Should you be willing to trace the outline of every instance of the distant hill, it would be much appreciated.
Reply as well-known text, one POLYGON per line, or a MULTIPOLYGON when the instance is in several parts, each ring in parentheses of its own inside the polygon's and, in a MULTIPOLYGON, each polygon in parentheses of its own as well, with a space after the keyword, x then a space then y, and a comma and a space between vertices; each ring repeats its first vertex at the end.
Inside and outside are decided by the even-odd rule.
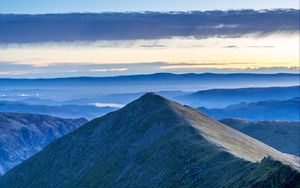
POLYGON ((0 112, 10 112, 25 113, 40 114, 53 116, 57 117, 68 118, 78 118, 83 117, 88 119, 92 119, 112 111, 116 110, 118 108, 106 107, 98 107, 90 105, 82 105, 84 106, 76 105, 58 105, 54 106, 46 105, 32 105, 18 102, 8 101, 0 101, 0 112))
POLYGON ((249 88, 227 89, 216 89, 201 91, 186 95, 175 98, 179 101, 185 104, 193 106, 198 107, 202 106, 208 108, 222 108, 229 105, 234 104, 242 102, 254 102, 268 100, 281 100, 288 99, 300 96, 300 86, 294 86, 292 87, 280 87, 258 88, 249 88))
POLYGON ((251 103, 242 103, 228 106, 224 108, 216 109, 209 109, 201 107, 197 109, 216 119, 232 118, 236 118, 250 120, 265 120, 288 121, 300 121, 300 98, 293 98, 295 99, 283 100, 277 100, 263 101, 251 103))
POLYGON ((220 122, 225 124, 235 129, 263 142, 280 151, 286 153, 292 154, 300 157, 300 122, 278 121, 248 121, 237 119, 225 119, 220 121, 220 122))
POLYGON ((56 139, 66 134, 82 125, 88 121, 85 119, 64 119, 41 115, 29 114, 7 113, 0 113, 0 175, 6 172, 18 164, 27 159, 42 149, 47 145, 56 139))
POLYGON ((13 169, 0 178, 0 187, 13 188, 20 187, 24 188, 41 187, 47 188, 78 187, 171 187, 233 187, 289 187, 300 186, 300 173, 299 158, 284 154, 266 145, 261 142, 209 118, 196 110, 168 100, 159 96, 149 93, 121 109, 91 121, 73 132, 55 141, 39 153, 13 169))

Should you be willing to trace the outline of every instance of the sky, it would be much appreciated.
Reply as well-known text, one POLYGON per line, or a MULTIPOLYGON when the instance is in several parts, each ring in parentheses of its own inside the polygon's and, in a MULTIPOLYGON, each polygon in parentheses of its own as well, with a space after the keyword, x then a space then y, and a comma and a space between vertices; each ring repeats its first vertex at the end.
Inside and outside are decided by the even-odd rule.
POLYGON ((253 0, 249 1, 243 0, 172 0, 103 0, 0 0, 0 13, 23 13, 32 14, 55 13, 80 12, 107 12, 116 11, 120 12, 129 11, 178 11, 201 10, 210 10, 245 9, 263 9, 286 8, 290 8, 299 9, 299 0, 253 0))
POLYGON ((202 73, 206 72, 223 73, 299 73, 299 1, 287 0, 258 1, 230 0, 226 1, 216 0, 189 0, 181 1, 177 0, 151 1, 138 0, 108 1, 84 0, 86 1, 46 0, 0 0, 0 60, 0 78, 27 78, 89 76, 109 76, 139 74, 147 74, 161 72, 184 73, 202 73), (74 14, 38 16, 34 14, 55 13, 68 13, 70 12, 90 13, 109 12, 128 12, 124 14, 74 14), (127 11, 163 11, 163 14, 149 13, 134 14, 127 11), (9 13, 33 14, 31 17, 19 15, 5 15, 9 13), (165 11, 184 11, 181 13, 170 13, 165 11), (203 12, 184 13, 193 10, 203 12), (255 9, 258 11, 250 11, 241 9, 255 9), (218 11, 204 12, 207 10, 222 10, 218 11), (236 11, 225 11, 233 9, 236 11), (290 8, 295 10, 286 10, 290 8))

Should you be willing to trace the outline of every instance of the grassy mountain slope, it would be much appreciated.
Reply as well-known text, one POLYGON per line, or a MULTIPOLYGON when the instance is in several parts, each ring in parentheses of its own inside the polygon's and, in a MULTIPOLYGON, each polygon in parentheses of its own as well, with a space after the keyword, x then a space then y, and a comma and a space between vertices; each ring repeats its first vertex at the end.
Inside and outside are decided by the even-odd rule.
POLYGON ((292 154, 300 157, 300 122, 278 121, 248 121, 237 119, 225 119, 220 121, 221 122, 235 129, 263 142, 280 151, 286 153, 292 154))
POLYGON ((48 144, 56 139, 77 128, 88 121, 84 119, 65 119, 41 115, 29 114, 5 113, 0 113, 0 174, 4 173, 10 169, 33 155, 44 148, 48 144))
POLYGON ((29 188, 42 187, 57 187, 62 188, 73 187, 234 187, 268 187, 272 185, 279 187, 293 186, 300 183, 300 176, 297 158, 286 155, 254 139, 215 121, 193 109, 168 100, 159 96, 149 93, 121 109, 94 120, 51 144, 39 153, 15 168, 0 178, 0 185, 9 188, 16 187, 29 188))

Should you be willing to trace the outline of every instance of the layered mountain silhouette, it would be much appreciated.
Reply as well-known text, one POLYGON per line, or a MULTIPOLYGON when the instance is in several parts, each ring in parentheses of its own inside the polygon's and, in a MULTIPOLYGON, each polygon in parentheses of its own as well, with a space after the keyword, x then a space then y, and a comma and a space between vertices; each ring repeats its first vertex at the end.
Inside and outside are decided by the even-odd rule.
POLYGON ((0 113, 0 175, 4 174, 4 173, 23 161, 27 159, 42 149, 51 142, 58 138, 75 129, 87 122, 87 120, 82 118, 80 119, 66 119, 42 115, 30 114, 8 113, 0 113))
MULTIPOLYGON (((239 95, 232 92, 225 94, 222 90, 203 91, 208 89, 221 88, 225 89, 228 88, 263 87, 275 87, 298 86, 298 94, 293 92, 296 88, 287 93, 284 88, 279 88, 272 92, 268 92, 265 99, 258 97, 253 101, 299 97, 299 84, 300 74, 249 74, 245 73, 225 74, 218 74, 210 73, 196 74, 192 73, 184 74, 159 73, 154 74, 138 75, 129 75, 110 77, 82 77, 60 78, 38 79, 10 79, 0 78, 0 84, 1 94, 7 95, 1 99, 5 101, 8 97, 15 101, 21 98, 9 97, 10 95, 31 94, 40 94, 41 97, 61 101, 69 100, 70 92, 72 92, 72 98, 97 98, 102 95, 106 95, 131 92, 136 93, 141 93, 149 91, 188 91, 201 90, 202 92, 189 95, 176 99, 177 101, 197 107, 203 106, 211 108, 222 107, 240 102, 250 102, 254 100, 244 100, 254 95, 261 92, 244 91, 244 95, 239 95), (232 95, 231 101, 224 97, 232 95), (241 100, 237 100, 237 96, 244 96, 241 100), (220 96, 216 96, 219 92, 220 96)), ((146 64, 141 64, 141 68, 145 69, 146 64)), ((33 71, 30 67, 28 71, 33 71)), ((64 72, 64 77, 67 75, 64 72)))
POLYGON ((89 119, 93 119, 100 116, 112 111, 116 109, 117 108, 107 107, 98 107, 90 105, 39 105, 27 104, 22 102, 14 101, 0 101, 0 112, 5 112, 26 113, 39 114, 52 116, 64 118, 81 118, 81 117, 89 119))
POLYGON ((300 110, 299 106, 300 102, 300 97, 291 99, 285 100, 272 100, 255 102, 249 103, 245 103, 245 102, 233 105, 230 105, 224 108, 216 108, 210 109, 201 107, 197 109, 215 119, 236 118, 250 120, 256 120, 287 121, 300 121, 300 110))
POLYGON ((15 187, 40 187, 49 188, 56 187, 60 188, 71 187, 289 187, 300 185, 300 175, 299 158, 282 153, 254 139, 216 121, 188 106, 183 106, 152 93, 148 93, 119 110, 94 120, 49 145, 42 151, 4 175, 0 179, 0 187, 10 188, 15 187))
MULTIPOLYGON (((243 88, 221 89, 213 89, 201 91, 177 97, 176 100, 182 103, 190 105, 194 107, 219 108, 223 108, 229 105, 245 102, 248 103, 261 101, 274 100, 288 100, 292 98, 300 97, 300 88, 298 84, 297 86, 285 87, 259 87, 243 88)), ((240 79, 237 76, 236 79, 240 79)), ((253 78, 247 78, 251 80, 253 78)))

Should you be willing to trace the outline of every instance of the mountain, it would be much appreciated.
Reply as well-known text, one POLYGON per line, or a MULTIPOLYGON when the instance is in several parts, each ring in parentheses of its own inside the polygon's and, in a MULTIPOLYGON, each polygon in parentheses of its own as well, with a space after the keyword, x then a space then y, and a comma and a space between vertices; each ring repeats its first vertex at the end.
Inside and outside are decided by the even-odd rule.
POLYGON ((17 102, 11 101, 0 101, 0 112, 9 112, 26 113, 39 114, 65 118, 78 118, 83 117, 88 119, 92 119, 117 109, 118 108, 106 107, 98 107, 90 105, 81 105, 83 106, 77 105, 34 105, 17 102))
POLYGON ((295 99, 283 100, 278 100, 263 101, 251 103, 242 103, 235 105, 231 105, 224 108, 218 109, 209 109, 201 107, 197 109, 216 119, 235 118, 250 120, 265 120, 288 121, 300 121, 300 98, 293 98, 295 99))
POLYGON ((248 121, 237 119, 225 119, 220 121, 220 122, 254 138, 280 151, 286 153, 295 155, 300 157, 300 122, 278 121, 248 121))
POLYGON ((0 187, 12 188, 19 187, 25 188, 40 187, 48 188, 53 187, 61 188, 70 187, 163 187, 286 187, 300 186, 300 175, 299 158, 282 153, 248 136, 209 118, 191 107, 183 106, 152 93, 148 93, 119 110, 93 120, 69 134, 55 141, 40 152, 13 169, 0 178, 0 187))
POLYGON ((175 99, 185 104, 195 106, 193 107, 198 107, 202 106, 208 108, 222 108, 229 105, 238 103, 243 102, 254 102, 268 100, 281 100, 288 99, 296 97, 300 97, 300 86, 293 86, 291 87, 278 87, 256 88, 248 88, 226 89, 216 89, 201 91, 186 95, 177 98, 175 99))
POLYGON ((88 121, 84 119, 65 119, 41 115, 29 114, 7 113, 0 113, 0 175, 6 172, 15 166, 33 155, 42 149, 47 145, 56 139, 77 128, 88 121))

